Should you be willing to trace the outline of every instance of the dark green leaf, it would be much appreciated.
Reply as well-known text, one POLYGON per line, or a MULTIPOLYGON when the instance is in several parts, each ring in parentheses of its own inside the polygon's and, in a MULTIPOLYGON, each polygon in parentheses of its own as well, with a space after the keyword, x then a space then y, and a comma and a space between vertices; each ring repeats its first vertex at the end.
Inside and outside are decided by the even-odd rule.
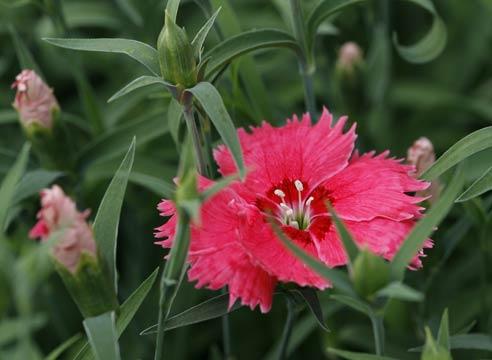
POLYGON ((9 31, 11 35, 16 53, 19 63, 21 70, 26 69, 31 69, 35 71, 39 76, 44 77, 39 67, 26 44, 25 44, 14 26, 10 25, 9 27, 9 31))
POLYGON ((127 39, 109 38, 87 39, 74 39, 52 38, 45 38, 44 40, 53 45, 64 48, 76 50, 87 51, 123 53, 133 58, 145 66, 155 75, 159 76, 160 72, 157 50, 147 44, 135 40, 127 39))
POLYGON ((339 356, 344 359, 351 360, 397 360, 397 359, 389 357, 371 354, 354 352, 347 351, 335 349, 333 348, 328 348, 327 350, 328 352, 339 356))
POLYGON ((325 323, 322 309, 321 304, 318 297, 317 292, 315 289, 308 287, 304 287, 297 290, 303 298, 308 306, 312 314, 315 318, 322 329, 329 332, 329 329, 325 323))
POLYGON ((187 89, 198 101, 217 130, 222 139, 229 149, 239 171, 241 178, 244 178, 246 172, 243 161, 241 146, 232 120, 222 100, 222 98, 217 90, 211 83, 206 82, 202 82, 189 89, 187 89))
POLYGON ((207 21, 197 33, 193 40, 192 39, 191 45, 193 46, 194 54, 196 58, 200 58, 201 56, 203 45, 206 38, 209 32, 213 26, 216 18, 220 12, 221 8, 219 7, 215 12, 207 21))
POLYGON ((69 338, 59 345, 53 350, 48 354, 44 360, 57 360, 66 350, 70 348, 79 341, 82 340, 82 334, 79 333, 69 338))
POLYGON ((28 198, 33 195, 37 194, 42 189, 47 187, 57 179, 65 173, 58 171, 53 171, 38 169, 26 173, 18 185, 12 202, 14 205, 28 198))
POLYGON ((113 101, 139 88, 154 84, 159 84, 163 85, 167 88, 175 86, 167 82, 160 77, 154 76, 142 76, 136 79, 135 79, 121 89, 113 95, 111 97, 108 101, 108 103, 113 101))
POLYGON ((492 166, 479 178, 469 187, 457 198, 456 202, 463 202, 474 198, 492 189, 492 166))
POLYGON ((115 326, 115 315, 114 310, 95 317, 87 318, 83 321, 84 327, 87 334, 88 338, 97 360, 120 360, 120 355, 115 326))
POLYGON ((118 230, 120 214, 125 194, 127 184, 133 163, 135 151, 135 137, 129 148, 127 153, 109 185, 101 202, 95 218, 93 227, 94 231, 94 236, 100 252, 106 264, 116 292, 117 286, 116 251, 118 230))

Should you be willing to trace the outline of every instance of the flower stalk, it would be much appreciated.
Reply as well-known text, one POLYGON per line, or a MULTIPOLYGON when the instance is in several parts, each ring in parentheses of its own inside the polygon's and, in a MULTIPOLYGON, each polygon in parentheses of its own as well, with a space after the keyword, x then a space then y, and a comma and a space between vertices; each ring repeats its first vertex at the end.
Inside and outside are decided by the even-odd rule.
POLYGON ((278 352, 277 360, 285 360, 287 357, 287 353, 289 341, 292 333, 293 326, 296 316, 295 305, 292 299, 288 296, 286 296, 287 314, 287 318, 284 327, 282 335, 281 341, 278 352))

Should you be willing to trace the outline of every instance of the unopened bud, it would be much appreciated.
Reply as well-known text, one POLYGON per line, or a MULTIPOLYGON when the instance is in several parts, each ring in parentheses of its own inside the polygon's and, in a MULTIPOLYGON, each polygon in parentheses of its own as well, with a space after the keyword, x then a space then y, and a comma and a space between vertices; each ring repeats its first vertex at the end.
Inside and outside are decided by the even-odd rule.
POLYGON ((357 293, 364 297, 369 297, 385 286, 390 280, 389 264, 380 257, 372 253, 367 249, 363 249, 359 254, 353 263, 352 278, 357 293))
POLYGON ((433 337, 429 328, 427 327, 425 328, 426 336, 426 342, 423 349, 422 353, 421 360, 452 360, 451 354, 450 354, 449 350, 445 348, 441 345, 436 342, 433 337))
POLYGON ((339 51, 336 67, 338 72, 351 76, 355 73, 356 68, 363 64, 363 52, 359 46, 354 42, 348 42, 343 44, 339 51))
POLYGON ((21 124, 25 128, 28 133, 38 129, 51 130, 55 119, 60 109, 57 100, 53 94, 53 90, 47 86, 41 78, 32 70, 23 70, 16 78, 15 82, 12 84, 12 88, 16 89, 17 91, 13 106, 17 110, 21 124))
MULTIPOLYGON (((415 167, 415 171, 414 176, 417 178, 427 170, 435 161, 435 154, 432 142, 427 137, 419 137, 407 151, 407 162, 415 167)), ((436 178, 431 184, 429 188, 423 191, 418 192, 416 196, 421 196, 425 197, 432 196, 428 201, 435 202, 439 198, 440 190, 440 183, 436 178)))
POLYGON ((166 12, 164 26, 159 36, 157 44, 157 48, 159 56, 159 61, 163 78, 177 86, 188 88, 194 86, 197 81, 197 68, 192 46, 187 36, 185 31, 176 25, 166 12))
POLYGON ((81 311, 84 317, 95 316, 107 311, 116 309, 118 303, 111 284, 97 255, 97 249, 91 225, 87 221, 89 211, 79 212, 73 200, 68 197, 59 186, 55 185, 52 188, 41 190, 41 209, 37 215, 38 221, 29 234, 31 238, 39 238, 42 242, 53 241, 51 253, 55 261, 56 268, 65 284, 81 311))

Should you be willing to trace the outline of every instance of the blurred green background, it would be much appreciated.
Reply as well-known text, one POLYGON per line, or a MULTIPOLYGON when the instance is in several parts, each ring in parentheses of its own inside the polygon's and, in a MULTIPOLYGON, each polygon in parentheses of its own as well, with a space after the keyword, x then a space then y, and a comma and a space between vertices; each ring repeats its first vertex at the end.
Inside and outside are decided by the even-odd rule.
MULTIPOLYGON (((125 84, 144 73, 144 69, 131 59, 115 54, 76 52, 53 47, 41 39, 45 37, 116 37, 136 39, 154 45, 163 23, 165 2, 161 0, 63 0, 62 4, 68 32, 59 28, 38 1, 0 0, 0 178, 10 168, 25 139, 11 105, 16 92, 9 87, 21 69, 19 55, 31 53, 46 81, 54 90, 79 160, 73 173, 62 175, 57 179, 77 201, 80 208, 95 210, 133 135, 137 134, 137 154, 120 222, 118 253, 120 295, 123 300, 162 262, 165 251, 153 244, 153 229, 163 222, 156 209, 164 188, 173 181, 178 161, 177 147, 166 121, 170 96, 159 87, 146 87, 108 104, 107 99, 125 84), (95 131, 91 126, 93 117, 101 119, 101 130, 95 131)), ((402 43, 409 44, 421 38, 429 29, 433 18, 428 13, 412 4, 396 0, 387 2, 386 15, 380 1, 372 1, 344 12, 321 25, 315 55, 317 67, 314 80, 318 110, 324 105, 337 115, 347 114, 358 123, 358 146, 360 151, 389 149, 396 157, 405 157, 407 148, 421 135, 431 139, 438 155, 467 134, 492 123, 492 2, 488 0, 434 0, 435 7, 447 26, 448 40, 445 50, 437 59, 425 64, 410 64, 399 57, 390 40, 395 31, 402 43), (339 49, 346 41, 356 41, 364 52, 364 64, 348 77, 335 69, 339 49)), ((408 284, 426 294, 426 300, 420 304, 394 301, 387 316, 387 354, 402 359, 416 359, 420 355, 406 351, 424 342, 423 327, 427 324, 435 330, 445 307, 449 307, 451 332, 456 333, 464 329, 492 334, 490 263, 486 263, 480 250, 490 239, 491 222, 488 215, 492 198, 485 196, 455 207, 434 235, 435 247, 427 252, 423 270, 407 274, 408 284)), ((51 272, 38 282, 23 284, 23 278, 12 284, 5 280, 8 268, 0 268, 0 359, 18 359, 21 346, 30 346, 33 359, 41 358, 63 341, 82 329, 80 315, 57 275, 51 272), (18 340, 27 329, 33 340, 27 344, 18 340), (19 316, 19 303, 26 303, 24 316, 19 316)), ((288 50, 274 49, 254 52, 253 67, 243 58, 236 61, 221 75, 216 84, 237 127, 253 125, 265 120, 278 125, 294 113, 304 113, 303 89, 296 59, 288 50), (248 92, 248 83, 256 79, 263 83, 259 91, 248 92), (254 79, 244 75, 253 72, 254 79)), ((322 292, 321 298, 330 332, 324 332, 305 308, 295 323, 290 352, 293 359, 334 358, 325 351, 328 346, 369 352, 374 350, 370 322, 363 316, 328 299, 328 294, 322 292)), ((280 297, 266 316, 243 307, 230 315, 233 353, 237 359, 270 358, 281 336, 286 313, 284 301, 280 297)), ((276 28, 291 31, 284 0, 218 0, 212 2, 223 6, 216 28, 207 39, 205 49, 232 35, 237 29, 276 28)), ((168 359, 221 359, 221 323, 219 319, 169 332, 168 359)), ((155 288, 120 341, 123 359, 151 359, 154 351, 154 336, 138 336, 142 330, 156 323, 158 294, 155 288)), ((29 194, 16 207, 9 229, 9 244, 20 258, 37 250, 37 244, 26 236, 34 222, 40 199, 34 194, 29 194)), ((193 35, 210 15, 209 1, 182 1, 176 22, 193 35)), ((179 292, 174 312, 181 311, 213 295, 210 291, 195 289, 187 282, 179 292)), ((490 166, 492 151, 484 151, 467 160, 467 178, 471 183, 490 166)), ((487 353, 455 351, 455 357, 461 359, 485 358, 487 353)), ((303 1, 305 13, 315 5, 317 1, 303 1)), ((28 169, 39 169, 36 158, 32 157, 28 169)))

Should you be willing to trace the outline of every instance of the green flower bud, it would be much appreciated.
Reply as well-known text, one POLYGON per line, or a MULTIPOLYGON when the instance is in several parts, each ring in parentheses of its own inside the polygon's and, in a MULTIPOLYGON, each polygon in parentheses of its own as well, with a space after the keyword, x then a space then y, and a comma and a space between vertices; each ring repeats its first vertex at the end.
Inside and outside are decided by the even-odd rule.
POLYGON ((352 277, 355 289, 362 297, 369 297, 388 283, 390 279, 390 271, 388 263, 380 257, 375 255, 365 248, 359 254, 354 262, 353 266, 352 277))
POLYGON ((422 353, 421 360, 452 360, 450 352, 445 348, 436 342, 433 337, 428 327, 425 328, 426 336, 426 342, 422 353))
POLYGON ((165 19, 165 24, 158 38, 157 47, 162 76, 167 81, 184 88, 188 88, 194 86, 197 82, 197 68, 192 46, 187 36, 185 31, 176 25, 166 12, 165 19))

